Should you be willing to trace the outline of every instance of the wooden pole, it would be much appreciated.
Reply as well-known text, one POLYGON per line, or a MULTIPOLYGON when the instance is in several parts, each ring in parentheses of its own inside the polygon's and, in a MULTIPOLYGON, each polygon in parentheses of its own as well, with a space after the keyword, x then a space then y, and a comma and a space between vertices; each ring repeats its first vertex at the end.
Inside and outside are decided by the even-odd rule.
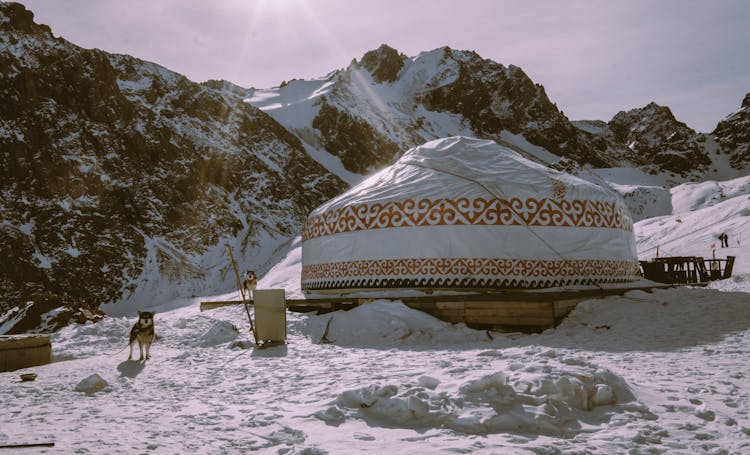
POLYGON ((43 443, 34 443, 18 444, 0 445, 0 449, 10 449, 22 448, 45 447, 54 447, 56 443, 52 442, 45 442, 43 443))
POLYGON ((233 254, 231 247, 229 243, 227 243, 226 246, 228 250, 233 268, 234 270, 237 283, 247 315, 250 327, 250 330, 253 334, 256 345, 260 344, 259 343, 257 332, 255 331, 253 322, 251 316, 249 312, 249 307, 246 300, 244 291, 238 270, 238 268, 235 260, 233 254))

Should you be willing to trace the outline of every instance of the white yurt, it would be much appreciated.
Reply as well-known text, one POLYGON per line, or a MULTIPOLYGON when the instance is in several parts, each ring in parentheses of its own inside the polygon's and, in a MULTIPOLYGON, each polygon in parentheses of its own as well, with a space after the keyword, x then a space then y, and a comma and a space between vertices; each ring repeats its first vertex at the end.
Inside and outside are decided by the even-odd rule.
POLYGON ((339 293, 381 289, 462 290, 517 288, 535 288, 629 282, 638 279, 638 266, 631 218, 623 201, 611 190, 531 161, 508 148, 491 141, 462 137, 450 137, 432 141, 409 150, 397 162, 314 210, 309 216, 302 233, 302 290, 316 293, 339 293))

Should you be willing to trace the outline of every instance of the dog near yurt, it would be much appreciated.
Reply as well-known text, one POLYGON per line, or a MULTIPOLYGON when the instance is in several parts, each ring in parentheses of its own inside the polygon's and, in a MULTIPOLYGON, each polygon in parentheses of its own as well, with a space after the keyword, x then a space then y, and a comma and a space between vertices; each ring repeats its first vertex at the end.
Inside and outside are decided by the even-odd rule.
POLYGON ((130 354, 128 360, 132 360, 133 343, 137 340, 139 345, 140 355, 139 360, 144 360, 144 347, 145 349, 145 358, 146 360, 150 359, 150 347, 155 337, 154 322, 154 318, 155 312, 148 312, 139 310, 138 313, 139 318, 130 331, 130 338, 129 342, 130 348, 130 354))

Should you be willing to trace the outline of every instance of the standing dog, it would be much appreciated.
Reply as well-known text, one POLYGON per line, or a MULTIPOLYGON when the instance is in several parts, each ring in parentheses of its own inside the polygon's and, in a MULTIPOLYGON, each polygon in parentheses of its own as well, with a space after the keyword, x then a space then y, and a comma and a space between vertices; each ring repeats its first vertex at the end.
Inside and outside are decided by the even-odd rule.
POLYGON ((144 360, 144 345, 146 354, 145 358, 150 360, 150 347, 155 337, 154 324, 154 312, 138 311, 139 318, 132 328, 130 334, 130 339, 129 343, 130 347, 130 354, 128 360, 132 360, 133 345, 136 339, 138 340, 140 352, 140 360, 144 360))
POLYGON ((254 291, 257 285, 257 278, 254 271, 245 271, 244 278, 242 284, 242 288, 247 297, 249 298, 251 291, 254 291))

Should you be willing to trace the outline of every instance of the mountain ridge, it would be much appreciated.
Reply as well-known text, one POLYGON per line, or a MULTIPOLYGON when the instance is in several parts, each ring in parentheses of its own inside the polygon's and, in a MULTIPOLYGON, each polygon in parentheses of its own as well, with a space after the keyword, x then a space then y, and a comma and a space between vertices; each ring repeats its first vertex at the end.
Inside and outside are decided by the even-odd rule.
POLYGON ((274 89, 247 89, 222 79, 197 83, 160 65, 129 56, 80 47, 54 35, 48 26, 34 23, 33 13, 17 3, 0 4, 0 124, 0 210, 0 253, 5 258, 0 271, 0 310, 23 303, 45 293, 125 312, 175 297, 163 293, 176 282, 184 296, 225 289, 233 283, 224 252, 227 243, 234 247, 242 268, 266 269, 277 251, 294 238, 309 211, 367 174, 394 161, 409 147, 440 137, 462 135, 494 139, 545 165, 584 174, 597 167, 632 167, 662 175, 670 185, 705 173, 720 160, 726 161, 715 173, 747 167, 750 96, 709 135, 694 132, 657 105, 621 112, 608 122, 571 122, 521 68, 484 59, 476 53, 442 47, 410 58, 385 44, 320 79, 289 81, 274 89), (698 162, 700 169, 685 168, 698 162))
POLYGON ((262 268, 277 247, 292 239, 311 209, 343 190, 347 185, 310 158, 299 140, 266 114, 246 103, 237 87, 221 82, 195 83, 161 66, 124 55, 84 49, 53 35, 48 27, 34 24, 32 13, 19 4, 0 4, 0 66, 7 69, 0 74, 0 184, 2 217, 0 224, 0 253, 5 257, 0 272, 0 306, 4 309, 28 301, 43 291, 73 297, 98 305, 129 298, 133 306, 147 307, 165 281, 182 282, 187 294, 228 285, 232 276, 223 257, 226 242, 234 246, 242 267, 262 268))
MULTIPOLYGON (((637 167, 650 174, 663 174, 671 177, 672 185, 693 179, 720 178, 726 160, 716 155, 732 156, 729 168, 741 171, 750 168, 745 152, 737 153, 714 146, 712 134, 696 132, 675 118, 670 109, 652 102, 644 107, 620 112, 594 129, 592 121, 570 121, 547 96, 543 86, 535 83, 518 67, 484 59, 473 51, 460 51, 444 47, 409 57, 384 44, 343 69, 334 71, 319 79, 289 81, 282 87, 248 90, 248 102, 267 112, 308 144, 341 159, 349 171, 367 173, 393 161, 392 150, 403 150, 435 138, 460 134, 505 142, 536 159, 560 169, 579 172, 581 167, 637 167), (381 68, 390 68, 387 79, 378 75, 381 68), (556 156, 539 156, 539 148, 556 156), (357 133, 348 132, 348 125, 356 125, 357 133)), ((725 143, 735 148, 734 140, 750 142, 741 133, 741 127, 731 122, 725 143)))

